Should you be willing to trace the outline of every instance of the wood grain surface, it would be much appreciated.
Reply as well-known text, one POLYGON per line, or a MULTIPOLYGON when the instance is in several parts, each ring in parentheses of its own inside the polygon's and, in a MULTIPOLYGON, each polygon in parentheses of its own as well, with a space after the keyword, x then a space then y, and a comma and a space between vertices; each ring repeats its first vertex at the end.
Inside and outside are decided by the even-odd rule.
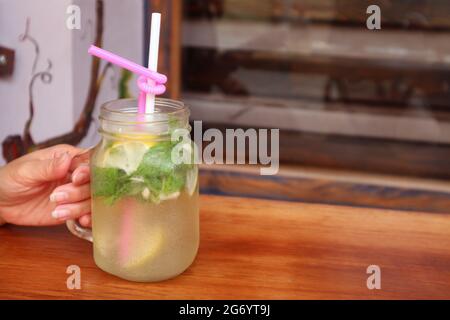
POLYGON ((134 283, 117 278, 98 269, 93 262, 91 243, 73 237, 64 227, 34 228, 7 226, 0 228, 0 299, 54 298, 59 299, 288 299, 345 299, 450 298, 450 215, 360 208, 216 196, 201 196, 201 244, 197 258, 191 267, 179 277, 159 283, 134 283), (66 267, 74 264, 81 267, 81 290, 67 290, 66 285, 66 267), (378 265, 381 269, 381 290, 369 290, 366 285, 367 277, 366 270, 369 265, 378 265))

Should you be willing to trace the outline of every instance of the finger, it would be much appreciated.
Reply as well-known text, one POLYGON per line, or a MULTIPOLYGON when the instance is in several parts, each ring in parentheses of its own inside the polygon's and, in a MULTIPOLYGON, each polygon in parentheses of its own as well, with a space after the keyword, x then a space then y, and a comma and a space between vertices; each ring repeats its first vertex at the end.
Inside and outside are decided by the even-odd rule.
POLYGON ((47 182, 51 181, 60 180, 66 177, 68 173, 71 160, 71 155, 66 152, 61 155, 57 157, 50 159, 41 160, 37 159, 25 161, 18 167, 17 172, 18 176, 22 178, 29 183, 36 183, 47 182))
POLYGON ((82 151, 82 149, 73 146, 68 144, 61 144, 43 149, 37 150, 28 155, 34 159, 44 160, 49 159, 56 158, 66 152, 70 154, 68 155, 74 156, 82 151))
POLYGON ((88 214, 91 210, 91 203, 90 199, 86 200, 80 202, 67 204, 58 205, 52 213, 52 217, 56 219, 61 221, 65 221, 71 219, 77 219, 82 216, 88 214))
POLYGON ((50 201, 59 204, 75 203, 81 201, 86 200, 90 198, 90 184, 86 184, 79 186, 77 186, 71 183, 67 183, 69 184, 62 185, 56 188, 55 189, 50 196, 50 201))
POLYGON ((93 152, 93 148, 88 148, 90 149, 86 149, 78 153, 73 157, 72 162, 70 168, 71 171, 73 171, 78 167, 81 165, 88 165, 90 160, 90 156, 91 156, 93 152))
POLYGON ((87 214, 82 216, 78 219, 79 224, 84 227, 92 227, 92 219, 91 214, 87 214))
POLYGON ((90 169, 88 165, 83 164, 76 168, 72 174, 71 179, 74 185, 80 185, 88 183, 90 180, 90 169))

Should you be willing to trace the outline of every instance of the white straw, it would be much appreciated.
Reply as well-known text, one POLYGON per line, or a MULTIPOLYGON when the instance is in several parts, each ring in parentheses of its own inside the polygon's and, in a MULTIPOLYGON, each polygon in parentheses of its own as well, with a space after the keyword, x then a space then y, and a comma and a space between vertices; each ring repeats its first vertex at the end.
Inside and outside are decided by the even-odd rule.
MULTIPOLYGON (((149 51, 148 68, 152 71, 157 71, 158 62, 159 40, 160 36, 161 14, 159 13, 153 13, 151 20, 151 27, 150 36, 149 51)), ((146 97, 146 104, 145 113, 153 113, 155 109, 155 95, 147 94, 146 97)), ((149 79, 148 83, 152 86, 154 85, 154 81, 149 79)))

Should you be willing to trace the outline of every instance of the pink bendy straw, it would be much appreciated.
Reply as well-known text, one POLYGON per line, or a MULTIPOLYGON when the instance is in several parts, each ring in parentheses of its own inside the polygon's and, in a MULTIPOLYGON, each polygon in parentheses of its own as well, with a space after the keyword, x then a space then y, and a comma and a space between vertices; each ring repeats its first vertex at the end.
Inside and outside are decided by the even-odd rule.
POLYGON ((91 45, 88 51, 88 53, 109 62, 113 64, 150 79, 154 80, 155 82, 163 84, 167 82, 167 77, 164 75, 150 70, 138 64, 117 55, 108 51, 95 46, 91 45))
MULTIPOLYGON (((164 85, 167 81, 167 77, 164 75, 148 69, 142 66, 124 58, 93 45, 89 48, 88 53, 101 59, 128 70, 140 76, 138 80, 138 86, 141 91, 139 98, 138 112, 142 114, 146 112, 145 99, 146 95, 156 95, 163 94, 166 89, 164 85)), ((154 107, 152 111, 153 113, 154 107)))

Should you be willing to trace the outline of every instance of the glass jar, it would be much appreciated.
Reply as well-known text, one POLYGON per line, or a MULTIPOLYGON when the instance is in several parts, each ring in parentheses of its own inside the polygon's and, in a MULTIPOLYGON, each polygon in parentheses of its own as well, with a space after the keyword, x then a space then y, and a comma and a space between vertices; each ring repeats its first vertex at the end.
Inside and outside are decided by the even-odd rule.
POLYGON ((186 270, 195 258, 199 244, 198 167, 193 161, 180 162, 173 157, 183 151, 193 156, 193 143, 189 136, 189 110, 182 102, 166 99, 156 99, 155 113, 149 114, 137 114, 137 100, 126 99, 109 102, 103 105, 99 116, 102 139, 95 148, 91 158, 92 232, 95 261, 98 267, 107 272, 131 281, 158 281, 174 277, 186 270), (184 139, 173 139, 173 132, 181 132, 188 132, 184 139))

